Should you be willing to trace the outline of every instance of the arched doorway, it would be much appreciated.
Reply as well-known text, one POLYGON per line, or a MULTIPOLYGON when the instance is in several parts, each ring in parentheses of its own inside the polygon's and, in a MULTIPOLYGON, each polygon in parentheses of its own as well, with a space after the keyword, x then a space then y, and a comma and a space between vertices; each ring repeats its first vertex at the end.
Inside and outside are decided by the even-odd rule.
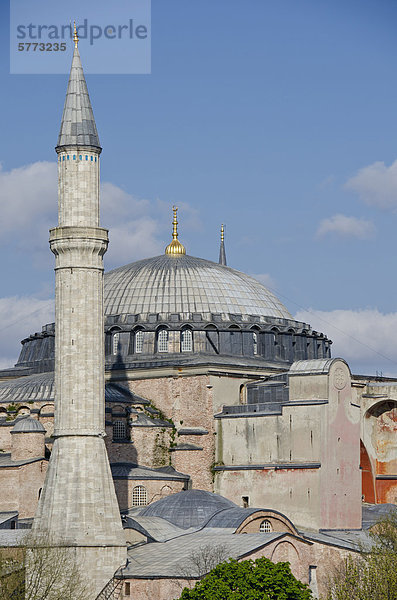
POLYGON ((372 468, 368 453, 362 441, 360 439, 360 467, 362 475, 362 497, 364 502, 371 503, 376 503, 375 484, 372 468))

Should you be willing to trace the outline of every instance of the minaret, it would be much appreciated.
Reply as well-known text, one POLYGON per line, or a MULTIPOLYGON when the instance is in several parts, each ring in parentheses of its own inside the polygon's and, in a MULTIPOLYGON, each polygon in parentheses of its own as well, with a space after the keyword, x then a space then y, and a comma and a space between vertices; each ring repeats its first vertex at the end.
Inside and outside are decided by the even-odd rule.
POLYGON ((225 247, 224 242, 224 226, 222 223, 221 228, 221 240, 220 247, 219 260, 219 264, 227 266, 225 247))
POLYGON ((111 578, 116 570, 126 562, 126 548, 117 501, 105 446, 103 267, 103 257, 108 245, 107 230, 99 227, 99 163, 101 148, 78 49, 78 38, 75 26, 74 42, 75 46, 60 132, 56 149, 58 157, 58 226, 50 231, 50 246, 56 260, 55 323, 55 416, 54 443, 46 479, 33 526, 33 534, 49 536, 50 547, 66 546, 80 567, 90 587, 86 600, 94 599, 111 578))

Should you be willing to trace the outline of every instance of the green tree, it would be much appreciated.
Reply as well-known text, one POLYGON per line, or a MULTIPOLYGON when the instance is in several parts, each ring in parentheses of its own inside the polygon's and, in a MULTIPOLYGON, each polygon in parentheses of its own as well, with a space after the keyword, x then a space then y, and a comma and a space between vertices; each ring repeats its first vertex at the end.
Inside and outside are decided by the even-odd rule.
POLYGON ((84 576, 74 555, 74 549, 63 546, 50 546, 50 536, 44 536, 32 535, 29 531, 20 547, 14 548, 0 548, 0 600, 87 600, 87 589, 84 576))
POLYGON ((265 557, 254 560, 239 561, 232 559, 217 566, 191 589, 184 588, 179 600, 310 600, 312 595, 308 586, 297 580, 292 574, 288 563, 274 563, 265 557))
POLYGON ((374 526, 369 534, 368 543, 361 547, 359 554, 355 557, 351 556, 342 562, 333 574, 328 583, 327 600, 368 600, 397 600, 397 512, 393 511, 386 517, 382 519, 374 526))

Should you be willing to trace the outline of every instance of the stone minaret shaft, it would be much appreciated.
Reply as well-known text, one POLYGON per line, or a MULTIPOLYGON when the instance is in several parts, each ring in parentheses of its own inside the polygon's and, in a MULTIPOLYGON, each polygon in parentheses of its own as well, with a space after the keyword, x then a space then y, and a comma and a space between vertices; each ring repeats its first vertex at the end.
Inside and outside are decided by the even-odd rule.
POLYGON ((91 587, 88 599, 94 598, 127 558, 119 510, 104 442, 105 428, 104 371, 103 262, 103 257, 108 245, 107 230, 99 227, 99 161, 101 149, 76 41, 60 133, 56 150, 58 155, 59 213, 58 226, 50 231, 50 247, 56 258, 55 391, 55 414, 54 443, 46 480, 34 523, 34 531, 48 533, 51 545, 64 545, 73 549, 74 555, 87 577, 91 587))

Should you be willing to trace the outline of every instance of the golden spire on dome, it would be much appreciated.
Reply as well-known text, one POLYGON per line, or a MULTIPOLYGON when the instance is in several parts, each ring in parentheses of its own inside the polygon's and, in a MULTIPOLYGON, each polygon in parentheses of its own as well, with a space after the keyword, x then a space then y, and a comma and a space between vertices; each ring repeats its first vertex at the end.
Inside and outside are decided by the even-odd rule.
POLYGON ((178 223, 177 218, 177 212, 178 208, 173 205, 173 214, 174 212, 173 225, 172 242, 167 246, 165 250, 165 254, 170 255, 185 255, 186 253, 185 247, 181 243, 178 239, 178 234, 177 227, 178 223))
POLYGON ((74 33, 73 40, 75 44, 75 48, 79 47, 78 46, 79 38, 77 33, 76 22, 75 20, 74 23, 74 33))
POLYGON ((224 224, 222 224, 221 227, 221 242, 224 242, 224 224))

